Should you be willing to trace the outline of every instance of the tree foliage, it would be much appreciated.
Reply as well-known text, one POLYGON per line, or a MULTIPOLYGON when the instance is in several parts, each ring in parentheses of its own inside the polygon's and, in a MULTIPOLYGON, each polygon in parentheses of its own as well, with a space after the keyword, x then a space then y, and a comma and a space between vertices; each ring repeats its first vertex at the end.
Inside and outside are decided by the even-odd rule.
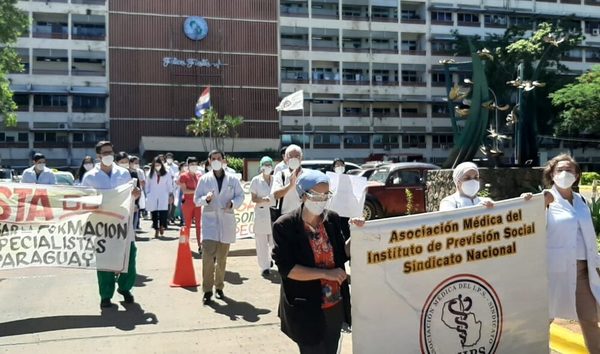
MULTIPOLYGON (((531 109, 536 111, 537 120, 535 124, 540 133, 552 133, 556 122, 556 113, 553 109, 548 95, 572 81, 571 77, 564 75, 569 73, 569 68, 561 63, 561 57, 570 50, 577 47, 584 38, 579 28, 571 25, 568 19, 563 19, 560 24, 545 22, 538 25, 537 30, 528 36, 528 31, 522 27, 509 27, 503 35, 495 34, 487 34, 485 38, 478 36, 470 37, 476 49, 480 50, 486 48, 490 50, 493 60, 486 61, 486 75, 490 88, 498 95, 498 105, 508 104, 515 105, 517 101, 516 91, 513 87, 507 86, 506 82, 517 79, 518 73, 518 65, 523 62, 525 74, 522 80, 536 80, 546 83, 545 87, 540 87, 526 94, 534 97, 531 109)), ((467 37, 454 31, 457 54, 461 56, 470 56, 467 37)))
POLYGON ((15 111, 17 107, 13 100, 13 94, 9 88, 9 82, 6 76, 8 72, 18 72, 23 70, 19 57, 13 47, 21 33, 27 29, 29 19, 27 15, 16 7, 17 0, 0 0, 0 42, 3 46, 0 50, 0 116, 2 116, 6 126, 12 126, 16 125, 16 116, 15 111))
POLYGON ((192 135, 201 137, 205 152, 215 148, 225 152, 225 138, 232 138, 232 144, 231 149, 233 152, 235 140, 238 137, 237 128, 243 124, 244 118, 241 116, 236 116, 226 115, 221 118, 218 113, 212 107, 199 118, 192 118, 192 123, 186 126, 187 133, 192 135))
POLYGON ((575 83, 570 84, 558 90, 550 95, 553 105, 560 109, 560 122, 557 126, 557 133, 570 135, 582 133, 600 134, 600 65, 595 65, 592 70, 578 77, 575 83))

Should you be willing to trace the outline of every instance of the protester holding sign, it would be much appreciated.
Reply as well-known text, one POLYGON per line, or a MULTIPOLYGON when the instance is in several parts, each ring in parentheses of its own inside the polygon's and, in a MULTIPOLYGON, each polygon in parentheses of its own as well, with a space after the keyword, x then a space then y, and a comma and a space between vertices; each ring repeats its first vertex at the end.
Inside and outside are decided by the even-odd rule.
POLYGON ((282 279, 279 313, 281 320, 281 330, 289 337, 298 344, 301 353, 337 353, 340 335, 343 322, 350 324, 350 293, 344 264, 349 259, 349 243, 347 246, 342 235, 340 217, 334 212, 324 210, 330 196, 328 177, 319 171, 305 170, 298 178, 296 190, 302 202, 300 207, 278 219, 273 226, 275 244, 273 256, 282 279))
POLYGON ((244 200, 244 193, 240 181, 233 175, 226 173, 223 168, 224 154, 218 150, 214 150, 209 153, 208 158, 211 162, 212 172, 208 173, 201 177, 195 192, 194 200, 197 205, 202 205, 202 247, 203 255, 202 259, 203 289, 204 293, 203 300, 204 305, 212 303, 213 285, 216 291, 216 298, 224 299, 224 280, 227 257, 230 245, 236 241, 236 222, 234 210, 240 207, 244 200))
POLYGON ((178 183, 183 194, 182 205, 183 219, 185 223, 186 230, 191 230, 193 221, 195 222, 196 230, 196 236, 198 244, 198 253, 202 254, 201 243, 201 206, 194 203, 194 193, 198 185, 199 180, 202 175, 199 171, 199 160, 195 157, 187 157, 188 171, 184 172, 180 175, 178 183))
MULTIPOLYGON (((82 181, 82 186, 91 187, 98 189, 113 189, 131 181, 131 176, 128 170, 114 164, 114 155, 113 146, 110 141, 100 141, 96 146, 97 157, 102 161, 91 170, 86 173, 82 181)), ((135 283, 136 273, 136 267, 135 262, 137 250, 135 244, 132 239, 130 247, 129 261, 127 273, 122 273, 118 275, 112 272, 97 271, 99 290, 101 299, 100 308, 112 307, 111 299, 114 293, 115 287, 115 278, 117 278, 118 287, 117 291, 123 296, 126 303, 134 303, 134 298, 130 291, 135 283)), ((139 198, 140 190, 136 187, 132 193, 135 198, 139 198)))
POLYGON ((303 155, 302 149, 297 145, 293 144, 286 147, 286 159, 288 168, 274 174, 272 188, 272 193, 278 204, 278 209, 280 214, 283 215, 293 211, 300 206, 300 199, 297 193, 296 186, 296 181, 298 177, 302 172, 301 162, 303 155))
POLYGON ((146 210, 152 213, 152 226, 155 231, 155 237, 162 236, 167 226, 169 203, 173 196, 173 184, 172 175, 167 170, 160 157, 157 156, 153 161, 146 183, 146 210))
POLYGON ((275 204, 271 193, 273 161, 269 156, 263 156, 260 161, 260 165, 261 173, 253 178, 250 185, 250 190, 252 198, 252 202, 256 204, 255 209, 254 230, 258 263, 263 276, 268 276, 272 265, 271 254, 273 243, 271 220, 269 208, 275 204))
POLYGON ((584 199, 580 194, 573 191, 572 187, 580 178, 580 167, 571 156, 563 154, 554 158, 547 163, 543 174, 546 184, 552 186, 550 191, 555 199, 547 207, 547 245, 548 249, 550 318, 570 319, 579 321, 589 353, 600 354, 600 337, 598 305, 600 301, 600 258, 597 251, 596 234, 589 209, 584 199))
POLYGON ((21 183, 47 184, 51 185, 56 184, 56 178, 51 169, 46 167, 46 159, 44 155, 40 153, 36 153, 33 157, 33 166, 24 170, 22 176, 21 183))
POLYGON ((453 175, 453 180, 456 187, 456 192, 453 194, 444 198, 440 203, 439 211, 443 211, 456 209, 468 206, 479 205, 484 205, 487 207, 493 207, 493 202, 491 199, 477 196, 480 186, 479 174, 477 165, 471 162, 463 162, 454 168, 453 175))

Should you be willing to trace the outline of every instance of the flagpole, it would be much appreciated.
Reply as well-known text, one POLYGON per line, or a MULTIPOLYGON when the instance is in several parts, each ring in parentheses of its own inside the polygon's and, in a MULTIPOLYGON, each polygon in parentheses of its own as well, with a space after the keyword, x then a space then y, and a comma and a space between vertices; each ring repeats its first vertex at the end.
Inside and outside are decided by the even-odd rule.
POLYGON ((304 108, 302 108, 302 146, 303 154, 306 154, 305 141, 305 121, 304 108))

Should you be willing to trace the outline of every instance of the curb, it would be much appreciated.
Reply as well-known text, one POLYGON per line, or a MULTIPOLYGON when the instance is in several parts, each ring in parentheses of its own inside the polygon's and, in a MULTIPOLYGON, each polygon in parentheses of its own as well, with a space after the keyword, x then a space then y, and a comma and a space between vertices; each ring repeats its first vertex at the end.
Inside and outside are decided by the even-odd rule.
POLYGON ((587 354, 588 352, 585 346, 584 340, 582 335, 574 332, 563 327, 555 324, 551 324, 550 329, 550 346, 552 349, 561 353, 570 354, 587 354))

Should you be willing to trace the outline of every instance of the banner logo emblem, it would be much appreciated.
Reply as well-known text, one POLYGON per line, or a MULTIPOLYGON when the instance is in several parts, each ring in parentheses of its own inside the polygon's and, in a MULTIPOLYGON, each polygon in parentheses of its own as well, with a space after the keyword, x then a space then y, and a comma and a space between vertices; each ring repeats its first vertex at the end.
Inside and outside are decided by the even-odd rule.
POLYGON ((481 278, 470 274, 461 274, 449 278, 440 283, 430 294, 423 308, 421 319, 420 340, 421 352, 431 354, 443 352, 448 353, 465 354, 494 353, 497 349, 502 330, 502 308, 498 297, 491 285, 481 278))

